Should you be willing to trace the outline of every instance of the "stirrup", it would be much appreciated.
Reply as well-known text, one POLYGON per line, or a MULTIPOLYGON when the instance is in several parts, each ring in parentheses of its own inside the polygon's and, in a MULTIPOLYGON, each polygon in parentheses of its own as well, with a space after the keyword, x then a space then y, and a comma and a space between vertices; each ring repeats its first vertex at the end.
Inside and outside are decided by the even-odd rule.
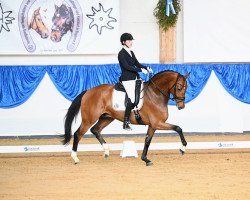
POLYGON ((129 126, 130 122, 124 122, 123 126, 123 130, 124 129, 128 131, 132 131, 132 128, 129 126))

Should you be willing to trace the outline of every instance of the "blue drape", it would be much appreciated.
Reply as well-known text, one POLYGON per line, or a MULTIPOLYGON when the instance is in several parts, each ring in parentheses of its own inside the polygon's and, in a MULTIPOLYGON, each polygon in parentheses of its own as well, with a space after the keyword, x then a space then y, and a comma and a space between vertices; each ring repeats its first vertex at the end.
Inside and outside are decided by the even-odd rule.
POLYGON ((44 67, 34 66, 15 66, 11 67, 9 66, 0 66, 0 107, 3 108, 10 108, 15 107, 23 103, 30 97, 37 87, 43 78, 45 74, 46 71, 44 67))
MULTIPOLYGON (((117 82, 121 72, 118 64, 105 64, 101 65, 81 65, 35 66, 0 66, 0 108, 10 108, 18 106, 26 101, 33 93, 47 72, 54 85, 63 96, 69 100, 73 100, 79 93, 101 84, 113 84, 117 82)), ((155 73, 165 70, 174 70, 184 75, 191 71, 191 75, 188 79, 188 87, 186 95, 186 102, 189 102, 198 96, 205 86, 213 70, 226 91, 239 101, 250 104, 250 64, 145 64, 146 66, 150 66, 155 73)), ((146 82, 148 79, 147 75, 141 74, 142 80, 143 78, 146 82)), ((170 104, 175 104, 171 100, 170 104)))
POLYGON ((83 91, 87 90, 98 85, 107 83, 112 84, 118 82, 119 74, 121 73, 118 64, 108 64, 106 65, 95 65, 97 66, 89 65, 76 65, 72 66, 68 65, 62 66, 52 66, 47 69, 47 71, 52 81, 61 94, 67 99, 72 101, 77 95, 83 91))
POLYGON ((225 65, 221 64, 216 64, 214 67, 214 71, 220 82, 226 90, 227 92, 240 101, 246 103, 250 104, 250 65, 248 64, 229 64, 225 65))

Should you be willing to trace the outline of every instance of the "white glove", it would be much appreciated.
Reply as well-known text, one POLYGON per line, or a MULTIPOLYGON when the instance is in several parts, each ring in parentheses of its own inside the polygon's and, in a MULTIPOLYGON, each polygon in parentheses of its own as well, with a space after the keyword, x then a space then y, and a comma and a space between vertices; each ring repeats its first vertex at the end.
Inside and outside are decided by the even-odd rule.
POLYGON ((142 73, 147 74, 148 72, 146 69, 142 68, 141 69, 142 73))
POLYGON ((147 71, 150 73, 153 73, 153 70, 149 67, 147 67, 147 71))

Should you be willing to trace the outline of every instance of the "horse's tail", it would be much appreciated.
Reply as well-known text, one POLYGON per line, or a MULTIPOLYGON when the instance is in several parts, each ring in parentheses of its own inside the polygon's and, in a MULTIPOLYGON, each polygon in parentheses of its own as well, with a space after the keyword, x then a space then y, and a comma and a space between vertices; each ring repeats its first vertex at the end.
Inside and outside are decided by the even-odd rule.
POLYGON ((62 142, 64 145, 69 143, 71 138, 72 133, 71 129, 72 123, 74 119, 78 113, 80 109, 81 105, 82 96, 87 92, 85 91, 84 91, 78 95, 73 101, 69 108, 65 117, 65 121, 64 125, 65 133, 63 136, 64 138, 62 142))

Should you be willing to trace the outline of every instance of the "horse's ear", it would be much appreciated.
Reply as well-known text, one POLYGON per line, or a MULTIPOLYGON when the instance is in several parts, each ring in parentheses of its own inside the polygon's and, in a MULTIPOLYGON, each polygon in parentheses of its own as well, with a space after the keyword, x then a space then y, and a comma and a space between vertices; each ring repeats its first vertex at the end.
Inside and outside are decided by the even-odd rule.
POLYGON ((55 3, 55 10, 57 10, 59 8, 55 3))
POLYGON ((191 72, 190 72, 184 76, 186 79, 190 76, 191 72))
POLYGON ((40 7, 38 7, 34 12, 35 15, 38 15, 40 11, 40 7))

